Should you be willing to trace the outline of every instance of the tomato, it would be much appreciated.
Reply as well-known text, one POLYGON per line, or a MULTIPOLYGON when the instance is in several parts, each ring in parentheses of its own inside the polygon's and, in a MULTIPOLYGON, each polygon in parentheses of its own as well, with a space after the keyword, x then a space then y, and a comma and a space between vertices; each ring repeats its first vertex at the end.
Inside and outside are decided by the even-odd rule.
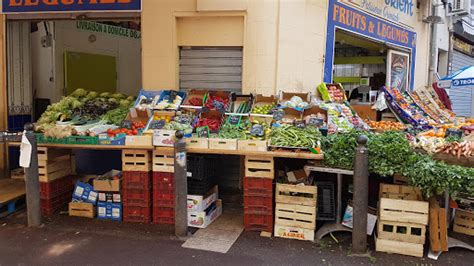
POLYGON ((138 133, 139 132, 135 129, 133 129, 132 132, 133 135, 137 135, 138 133))

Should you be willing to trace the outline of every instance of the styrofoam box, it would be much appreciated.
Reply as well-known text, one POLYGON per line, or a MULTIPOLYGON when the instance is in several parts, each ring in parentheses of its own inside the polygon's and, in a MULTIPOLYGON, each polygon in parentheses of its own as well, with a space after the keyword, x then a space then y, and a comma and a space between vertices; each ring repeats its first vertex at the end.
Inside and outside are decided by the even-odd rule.
MULTIPOLYGON (((348 205, 344 214, 342 225, 352 229, 353 227, 353 207, 349 205, 348 205)), ((372 234, 374 230, 377 219, 377 215, 369 214, 368 212, 367 217, 367 235, 372 235, 372 234)))
POLYGON ((205 196, 199 195, 187 195, 187 199, 188 211, 198 212, 203 211, 206 209, 213 203, 218 199, 218 188, 216 184, 205 196))
POLYGON ((175 138, 175 130, 167 130, 162 129, 158 130, 154 130, 153 133, 153 146, 174 146, 175 138))
POLYGON ((216 207, 212 211, 208 212, 206 210, 197 212, 191 211, 188 210, 188 226, 190 227, 205 228, 215 220, 222 214, 222 201, 218 199, 215 203, 216 207))

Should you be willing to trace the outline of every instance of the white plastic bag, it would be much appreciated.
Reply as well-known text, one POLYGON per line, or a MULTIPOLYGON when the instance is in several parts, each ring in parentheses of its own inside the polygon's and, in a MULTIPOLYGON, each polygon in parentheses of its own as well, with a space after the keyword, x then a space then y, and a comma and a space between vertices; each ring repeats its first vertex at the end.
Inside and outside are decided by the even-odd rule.
POLYGON ((376 110, 378 111, 382 111, 388 108, 386 102, 385 98, 385 94, 384 92, 380 92, 375 103, 371 108, 376 110))

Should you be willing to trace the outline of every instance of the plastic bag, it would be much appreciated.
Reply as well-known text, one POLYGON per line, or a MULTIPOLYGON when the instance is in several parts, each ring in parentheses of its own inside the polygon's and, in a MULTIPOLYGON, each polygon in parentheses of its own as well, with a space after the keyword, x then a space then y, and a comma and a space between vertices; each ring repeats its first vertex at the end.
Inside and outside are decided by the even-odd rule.
POLYGON ((371 108, 376 110, 378 111, 382 111, 388 108, 386 102, 385 98, 385 94, 384 92, 380 92, 375 103, 371 108))

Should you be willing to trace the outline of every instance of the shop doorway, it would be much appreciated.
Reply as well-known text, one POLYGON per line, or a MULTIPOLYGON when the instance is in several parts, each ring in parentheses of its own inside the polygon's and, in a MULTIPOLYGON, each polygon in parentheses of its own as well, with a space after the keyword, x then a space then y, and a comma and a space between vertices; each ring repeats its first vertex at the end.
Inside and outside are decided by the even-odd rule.
MULTIPOLYGON (((8 108, 8 129, 14 131, 22 131, 25 123, 36 121, 51 103, 57 102, 63 97, 69 95, 78 88, 99 93, 121 93, 134 96, 138 94, 141 87, 141 26, 140 17, 136 18, 97 20, 55 20, 53 16, 49 16, 47 20, 7 20, 6 28, 7 82, 8 108)), ((18 167, 18 149, 10 148, 10 169, 18 167)), ((104 171, 111 166, 120 166, 119 156, 100 156, 104 158, 118 158, 112 162, 104 163, 104 171)), ((96 171, 100 171, 95 163, 85 162, 81 165, 93 165, 96 171)), ((80 156, 87 159, 91 156, 80 156)), ((81 167, 78 161, 77 168, 81 167)), ((87 171, 93 169, 83 169, 87 171)))

